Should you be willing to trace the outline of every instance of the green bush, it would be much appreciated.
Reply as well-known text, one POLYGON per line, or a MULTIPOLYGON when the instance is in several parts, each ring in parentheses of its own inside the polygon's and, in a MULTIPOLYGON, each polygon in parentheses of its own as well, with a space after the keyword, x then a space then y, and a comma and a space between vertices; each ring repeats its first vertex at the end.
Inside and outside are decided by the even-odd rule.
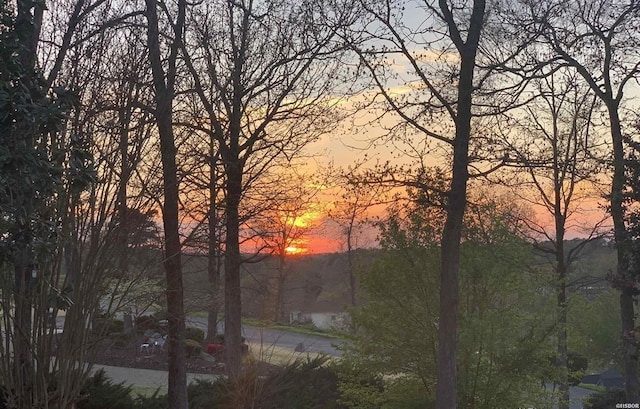
POLYGON ((200 343, 202 343, 204 339, 204 332, 201 328, 194 327, 189 326, 185 328, 185 338, 194 340, 200 343))
POLYGON ((106 376, 104 371, 100 369, 91 377, 86 381, 81 391, 81 397, 77 404, 77 409, 105 409, 109 408, 128 409, 134 409, 134 400, 130 397, 131 387, 123 385, 125 383, 115 384, 106 376))
POLYGON ((228 401, 229 393, 228 387, 226 381, 220 380, 214 382, 198 379, 193 382, 188 387, 189 409, 213 409, 227 406, 226 403, 228 401))
MULTIPOLYGON (((134 403, 134 409, 169 409, 168 398, 166 394, 159 394, 159 389, 154 392, 152 396, 146 397, 148 396, 139 395, 135 398, 134 403)), ((190 408, 194 407, 190 403, 190 408)))
POLYGON ((197 341, 192 339, 186 339, 185 344, 186 352, 188 357, 195 357, 199 356, 202 352, 202 348, 201 344, 197 341))
POLYGON ((328 357, 317 357, 304 360, 298 360, 270 375, 265 379, 257 399, 259 409, 308 409, 312 408, 335 409, 346 408, 339 403, 338 376, 333 367, 327 365, 328 357))
MULTIPOLYGON (((334 367, 327 364, 327 358, 322 357, 314 359, 299 360, 264 377, 260 377, 256 366, 243 374, 241 381, 232 382, 223 377, 214 382, 198 380, 188 386, 189 409, 211 409, 229 407, 264 409, 343 409, 347 407, 339 403, 338 377, 334 367)), ((114 384, 101 369, 88 380, 82 390, 83 399, 78 404, 78 409, 169 409, 167 395, 160 395, 158 391, 149 397, 139 395, 135 398, 131 397, 131 388, 122 384, 114 384)), ((196 349, 201 347, 195 340, 186 340, 196 349)))
POLYGON ((615 388, 600 392, 596 392, 592 394, 584 400, 584 409, 608 409, 615 408, 617 403, 618 404, 626 402, 626 396, 624 390, 615 388))
MULTIPOLYGON (((345 407, 357 409, 380 409, 389 398, 386 395, 385 385, 382 377, 362 366, 354 360, 346 359, 334 364, 339 377, 339 381, 340 401, 345 407)), ((407 399, 412 397, 405 394, 407 399)))

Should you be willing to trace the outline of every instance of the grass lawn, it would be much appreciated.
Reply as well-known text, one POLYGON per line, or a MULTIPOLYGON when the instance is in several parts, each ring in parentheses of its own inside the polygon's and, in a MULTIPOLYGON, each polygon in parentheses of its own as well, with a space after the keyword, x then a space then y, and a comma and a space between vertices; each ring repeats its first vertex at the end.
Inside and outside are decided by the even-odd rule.
POLYGON ((252 358, 258 360, 272 364, 282 366, 286 365, 298 359, 306 359, 307 357, 314 358, 318 357, 321 354, 304 352, 297 352, 292 349, 280 347, 273 345, 266 345, 258 343, 249 343, 249 346, 252 358))
MULTIPOLYGON (((267 328, 279 330, 287 332, 298 333, 306 335, 318 336, 333 339, 344 339, 343 335, 334 331, 325 331, 315 328, 312 324, 302 325, 290 325, 278 324, 268 321, 251 318, 243 318, 241 322, 245 325, 262 328, 267 328)), ((187 313, 188 316, 202 319, 206 319, 209 314, 205 311, 191 311, 187 313)), ((221 315, 220 320, 224 319, 221 315)))
POLYGON ((143 387, 139 386, 131 385, 131 391, 130 396, 135 397, 139 395, 147 397, 152 397, 157 390, 159 395, 168 394, 168 389, 166 386, 158 388, 156 387, 143 387))
POLYGON ((336 332, 323 331, 311 326, 296 326, 292 325, 276 324, 266 321, 248 318, 242 318, 242 324, 257 327, 274 329, 289 332, 323 337, 333 339, 343 339, 344 337, 340 334, 336 332))

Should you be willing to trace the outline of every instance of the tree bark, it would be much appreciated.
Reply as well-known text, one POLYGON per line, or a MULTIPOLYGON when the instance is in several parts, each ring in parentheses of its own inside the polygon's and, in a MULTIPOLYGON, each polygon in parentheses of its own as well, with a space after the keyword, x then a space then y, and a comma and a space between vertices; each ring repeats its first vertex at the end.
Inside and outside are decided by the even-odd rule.
POLYGON ((436 404, 436 409, 455 409, 457 397, 457 378, 456 361, 459 285, 458 277, 460 258, 460 249, 464 215, 466 204, 466 196, 468 177, 468 151, 470 135, 471 111, 471 95, 474 64, 473 60, 469 61, 463 56, 460 78, 458 112, 456 123, 456 135, 454 145, 454 157, 451 186, 448 194, 447 209, 447 214, 441 242, 441 270, 439 320, 436 404))
POLYGON ((350 302, 351 306, 356 306, 356 279, 353 258, 353 247, 352 242, 353 226, 355 222, 355 212, 353 213, 347 229, 347 264, 349 279, 349 290, 350 302))
POLYGON ((285 272, 286 262, 285 258, 286 256, 286 245, 284 240, 283 243, 280 247, 280 254, 278 254, 278 259, 277 278, 275 292, 275 308, 273 318, 273 322, 279 323, 283 321, 284 303, 285 297, 285 293, 286 271, 285 272))
POLYGON ((218 316, 221 307, 220 290, 221 259, 219 229, 219 220, 217 215, 218 207, 218 177, 217 172, 218 160, 218 156, 215 150, 215 139, 211 136, 209 154, 210 158, 209 169, 209 206, 208 223, 209 227, 208 248, 208 263, 209 297, 207 327, 207 332, 206 341, 213 342, 217 334, 218 316))
POLYGON ((239 243, 239 208, 242 192, 242 167, 240 159, 233 162, 224 162, 227 174, 226 219, 226 252, 224 265, 225 269, 225 343, 226 369, 227 375, 234 379, 240 372, 242 360, 241 319, 241 282, 240 278, 241 258, 239 243))
MULTIPOLYGON (((614 173, 611 190, 611 213, 614 225, 614 237, 617 249, 617 266, 616 273, 621 283, 633 279, 630 270, 629 240, 625 223, 624 195, 625 183, 625 164, 623 138, 618 108, 618 102, 612 98, 610 101, 605 101, 609 115, 613 150, 613 161, 614 173)), ((623 286, 620 290, 620 308, 623 336, 624 366, 625 390, 627 403, 636 403, 640 401, 640 387, 638 377, 638 341, 636 337, 635 318, 633 294, 633 288, 623 286)))
POLYGON ((208 255, 208 263, 207 268, 208 272, 209 290, 208 318, 207 323, 207 341, 212 342, 217 334, 218 316, 220 309, 220 261, 219 242, 217 230, 218 223, 216 216, 216 203, 212 197, 212 203, 210 203, 209 222, 208 255))
POLYGON ((466 41, 462 41, 459 30, 445 0, 440 0, 439 4, 448 25, 451 37, 460 55, 460 69, 457 93, 457 107, 455 121, 455 137, 453 144, 452 178, 446 205, 446 218, 441 241, 441 270, 437 366, 436 409, 455 409, 457 405, 457 380, 456 359, 458 316, 459 282, 458 278, 463 220, 466 205, 469 154, 469 144, 471 133, 473 82, 478 46, 483 23, 485 8, 485 0, 475 0, 469 22, 469 28, 466 41))
POLYGON ((174 96, 175 62, 184 22, 185 2, 180 0, 178 18, 174 28, 175 37, 171 46, 172 52, 169 63, 169 72, 165 75, 160 54, 158 19, 155 0, 146 0, 148 27, 148 41, 149 55, 152 71, 156 105, 155 115, 160 139, 161 158, 163 170, 163 221, 165 240, 165 251, 163 263, 165 269, 168 322, 168 390, 169 406, 173 409, 188 409, 185 360, 186 356, 185 338, 184 305, 178 211, 178 188, 175 140, 173 130, 172 110, 174 96))
MULTIPOLYGON (((567 310, 568 310, 566 289, 567 277, 567 270, 564 258, 564 222, 559 231, 556 226, 556 255, 557 277, 558 282, 557 287, 557 312, 558 316, 557 321, 558 328, 557 337, 557 358, 556 363, 560 372, 559 381, 559 394, 558 409, 569 409, 569 388, 568 365, 567 330, 567 310)), ((558 217, 556 214, 556 222, 558 222, 558 217)))

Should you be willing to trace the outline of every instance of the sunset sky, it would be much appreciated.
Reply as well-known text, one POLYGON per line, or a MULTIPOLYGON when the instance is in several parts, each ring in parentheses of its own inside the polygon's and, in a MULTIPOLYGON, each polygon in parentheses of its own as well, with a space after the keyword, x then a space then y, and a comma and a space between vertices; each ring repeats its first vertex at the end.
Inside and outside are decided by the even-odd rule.
MULTIPOLYGON (((398 155, 398 147, 379 143, 374 145, 370 144, 371 139, 378 139, 387 132, 373 124, 362 125, 368 121, 362 114, 354 122, 362 122, 359 126, 353 127, 354 119, 347 119, 336 134, 326 135, 309 146, 307 152, 316 157, 317 165, 310 166, 319 168, 331 164, 335 167, 345 169, 357 163, 362 163, 364 167, 371 167, 378 163, 389 161, 393 163, 410 163, 410 160, 398 155)), ((302 254, 314 254, 346 251, 346 238, 343 228, 328 217, 328 210, 339 199, 336 195, 337 190, 331 188, 317 196, 325 211, 312 210, 300 216, 310 221, 311 228, 293 242, 287 252, 291 255, 302 254)), ((603 220, 606 216, 601 199, 593 198, 599 193, 590 193, 591 198, 583 200, 569 220, 567 239, 587 236, 591 227, 603 220)), ((357 230, 354 248, 368 248, 377 246, 377 230, 369 226, 363 226, 357 230)), ((541 206, 523 201, 523 205, 527 206, 541 225, 545 226, 548 232, 552 230, 547 227, 554 225, 550 216, 541 206)), ((385 211, 383 206, 377 206, 366 213, 368 217, 384 216, 385 211)), ((432 164, 446 165, 446 159, 434 157, 427 160, 432 164)), ((609 221, 605 221, 601 228, 606 229, 609 221)))
MULTIPOLYGON (((372 167, 379 163, 408 164, 414 167, 420 162, 425 166, 439 165, 448 170, 447 157, 448 149, 438 145, 421 134, 409 132, 403 135, 403 141, 396 138, 393 142, 386 138, 390 128, 398 122, 398 117, 370 106, 365 110, 357 110, 358 104, 375 98, 381 100, 376 90, 363 88, 359 94, 338 102, 337 109, 346 116, 332 133, 325 135, 307 147, 306 153, 315 159, 304 164, 307 170, 321 169, 330 165, 341 170, 357 164, 363 168, 372 167)), ((288 254, 309 254, 344 251, 346 247, 343 229, 328 217, 328 211, 339 198, 339 190, 328 189, 318 195, 318 202, 325 211, 311 210, 298 216, 311 220, 313 227, 290 244, 288 254)), ((392 95, 426 95, 405 59, 396 55, 386 65, 395 76, 386 85, 386 91, 392 95)), ((569 222, 568 238, 584 237, 589 226, 601 221, 605 215, 602 204, 592 194, 591 198, 583 201, 569 222)), ((412 54, 416 55, 420 63, 433 64, 456 64, 456 55, 441 48, 442 44, 436 41, 431 44, 433 48, 427 51, 418 44, 413 46, 412 54)), ((376 230, 370 227, 363 227, 357 234, 357 247, 376 247, 376 230)), ((450 119, 436 116, 431 122, 426 124, 431 130, 447 135, 451 133, 450 119)), ((416 8, 405 13, 405 24, 418 27, 424 23, 424 11, 416 8)), ((542 226, 553 226, 548 215, 543 209, 530 202, 526 204, 542 226)), ((379 206, 367 213, 369 217, 384 216, 384 208, 379 206)), ((406 7, 416 7, 410 4, 406 7)))

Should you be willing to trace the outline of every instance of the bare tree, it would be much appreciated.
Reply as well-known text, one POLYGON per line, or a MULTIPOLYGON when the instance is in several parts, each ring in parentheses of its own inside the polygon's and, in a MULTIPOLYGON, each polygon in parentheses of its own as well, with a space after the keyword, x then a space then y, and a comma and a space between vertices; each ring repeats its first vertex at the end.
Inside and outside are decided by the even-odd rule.
POLYGON ((148 55, 151 67, 155 97, 154 113, 159 134, 161 158, 163 170, 163 204, 162 211, 164 230, 164 258, 163 263, 165 268, 168 322, 168 331, 169 379, 168 383, 169 407, 177 409, 184 409, 188 408, 187 399, 185 357, 185 322, 180 239, 178 205, 179 200, 174 127, 173 120, 173 107, 176 87, 178 55, 183 41, 186 10, 186 1, 178 0, 175 18, 165 3, 159 3, 170 22, 170 41, 166 66, 163 63, 160 26, 158 14, 158 3, 153 0, 146 0, 147 36, 148 55))
MULTIPOLYGON (((275 180, 268 184, 268 190, 262 192, 263 196, 262 202, 266 204, 257 215, 247 222, 251 229, 255 234, 254 240, 258 242, 258 247, 262 253, 269 253, 275 257, 276 265, 274 270, 275 274, 271 274, 267 281, 267 306, 265 310, 265 316, 275 322, 282 322, 284 318, 286 297, 285 290, 286 281, 293 272, 287 267, 287 262, 290 257, 306 251, 305 239, 317 225, 317 219, 320 212, 318 200, 319 188, 322 184, 314 182, 311 176, 300 173, 294 169, 279 171, 275 180)), ((256 201, 256 192, 252 192, 252 201, 256 201)))
POLYGON ((218 143, 211 133, 198 131, 197 128, 202 126, 197 118, 185 118, 185 127, 189 129, 194 128, 190 120, 197 124, 191 135, 184 142, 182 147, 183 151, 181 169, 184 188, 180 191, 184 197, 182 207, 184 212, 188 214, 196 223, 184 244, 196 248, 200 251, 205 250, 207 255, 207 274, 210 288, 206 291, 207 305, 207 341, 212 342, 216 336, 220 313, 223 305, 222 287, 221 282, 224 258, 224 171, 218 148, 218 143))
POLYGON ((335 125, 330 120, 331 105, 325 97, 335 80, 335 62, 330 58, 340 44, 334 42, 338 24, 343 24, 346 17, 339 8, 331 9, 332 4, 321 5, 311 1, 297 2, 280 1, 270 2, 245 0, 236 2, 219 2, 203 4, 192 14, 193 20, 184 53, 186 62, 207 123, 202 130, 216 138, 225 176, 225 248, 224 263, 226 368, 231 377, 239 374, 241 363, 241 305, 240 268, 242 261, 240 250, 240 206, 246 189, 279 159, 290 159, 321 133, 335 125))
MULTIPOLYGON (((535 22, 543 28, 545 42, 556 55, 578 72, 604 106, 611 138, 611 164, 613 171, 610 196, 610 212, 613 220, 618 262, 614 282, 636 281, 630 246, 630 238, 627 232, 624 200, 625 180, 624 135, 624 92, 640 73, 640 35, 637 28, 640 23, 640 2, 635 0, 624 2, 609 0, 588 1, 583 0, 544 3, 540 8, 537 2, 531 4, 531 11, 535 22)), ((638 379, 638 344, 635 336, 634 287, 620 286, 621 317, 623 330, 625 386, 627 402, 638 402, 640 398, 640 385, 638 379)))
POLYGON ((596 200, 597 192, 589 188, 601 168, 594 156, 599 146, 594 130, 592 116, 596 103, 588 89, 581 84, 576 73, 567 69, 562 69, 530 84, 538 97, 521 109, 514 112, 511 119, 503 123, 508 154, 519 171, 524 170, 529 176, 524 182, 518 184, 518 176, 510 173, 505 180, 518 191, 522 191, 521 199, 535 206, 551 217, 552 223, 530 219, 524 219, 536 248, 546 257, 551 257, 550 263, 555 274, 557 301, 557 353, 556 364, 559 371, 557 379, 560 394, 558 408, 565 409, 569 408, 569 382, 567 341, 568 337, 567 322, 568 305, 567 292, 571 264, 578 258, 583 247, 592 239, 600 237, 602 221, 597 221, 591 226, 579 226, 580 208, 586 200, 596 200), (565 236, 571 228, 578 229, 587 236, 581 244, 567 251, 565 247, 565 236))
POLYGON ((386 202, 385 201, 383 190, 381 186, 377 185, 360 185, 351 181, 349 175, 344 175, 339 179, 342 183, 342 193, 339 200, 335 201, 333 207, 329 212, 329 216, 333 221, 337 223, 345 237, 347 257, 347 272, 350 305, 356 306, 357 300, 357 284, 355 260, 355 251, 358 247, 358 236, 359 230, 367 224, 367 214, 373 206, 386 202))
POLYGON ((412 12, 422 13, 415 25, 409 24, 403 2, 390 1, 380 2, 361 2, 366 11, 371 24, 367 27, 369 38, 351 41, 363 67, 390 111, 401 119, 402 128, 395 128, 403 135, 420 134, 425 140, 419 149, 410 147, 403 151, 423 162, 427 152, 447 151, 450 156, 449 181, 445 192, 423 185, 423 189, 445 197, 446 218, 442 231, 439 331, 436 400, 436 409, 456 408, 457 388, 456 359, 458 317, 458 275, 460 259, 460 245, 466 201, 467 183, 470 176, 470 146, 474 111, 473 98, 484 82, 482 78, 474 80, 483 27, 486 21, 487 1, 477 0, 467 5, 441 0, 420 2, 412 12), (386 69, 394 63, 406 63, 406 68, 398 79, 386 69), (367 47, 371 40, 382 44, 367 47), (390 84, 403 88, 396 92, 390 84))

